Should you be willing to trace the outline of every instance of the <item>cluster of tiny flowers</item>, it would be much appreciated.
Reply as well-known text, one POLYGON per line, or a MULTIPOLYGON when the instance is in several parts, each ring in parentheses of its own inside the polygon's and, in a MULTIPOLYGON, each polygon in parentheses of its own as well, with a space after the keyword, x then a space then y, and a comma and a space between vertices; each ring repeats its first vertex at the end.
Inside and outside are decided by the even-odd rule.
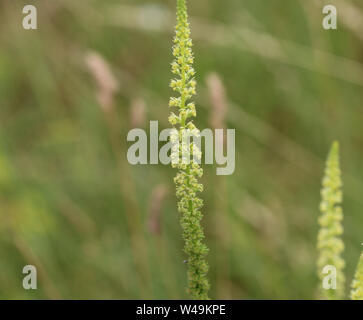
POLYGON ((343 271, 345 263, 341 256, 344 249, 344 245, 341 236, 343 232, 342 222, 343 218, 343 213, 340 205, 342 201, 342 187, 341 174, 339 162, 339 146, 337 142, 334 142, 329 154, 326 165, 325 174, 322 184, 323 186, 321 193, 322 200, 320 206, 320 210, 322 214, 319 220, 320 228, 318 236, 318 249, 320 253, 318 261, 318 273, 321 280, 326 276, 322 272, 324 267, 328 265, 334 266, 337 270, 336 277, 336 289, 321 289, 323 298, 334 299, 344 299, 344 287, 345 279, 343 271))
POLYGON ((197 193, 203 190, 202 184, 198 183, 198 178, 202 177, 203 171, 199 165, 202 151, 189 139, 193 136, 197 137, 200 133, 191 120, 196 114, 195 104, 189 101, 196 92, 196 82, 194 78, 195 72, 192 67, 193 61, 192 44, 185 0, 177 0, 177 18, 176 35, 174 39, 173 54, 175 59, 171 66, 172 73, 177 77, 171 81, 170 86, 179 96, 170 98, 169 106, 178 110, 170 113, 169 122, 175 127, 171 133, 170 140, 172 145, 171 158, 172 166, 179 170, 174 180, 176 187, 176 193, 178 200, 178 209, 182 216, 181 223, 185 245, 184 250, 188 257, 187 263, 188 267, 188 293, 195 299, 208 299, 209 283, 207 279, 208 264, 204 261, 208 250, 203 242, 204 236, 203 229, 200 223, 202 216, 201 212, 202 200, 198 198, 197 193))
POLYGON ((355 277, 352 283, 351 299, 354 300, 363 300, 363 253, 362 251, 356 272, 355 277))

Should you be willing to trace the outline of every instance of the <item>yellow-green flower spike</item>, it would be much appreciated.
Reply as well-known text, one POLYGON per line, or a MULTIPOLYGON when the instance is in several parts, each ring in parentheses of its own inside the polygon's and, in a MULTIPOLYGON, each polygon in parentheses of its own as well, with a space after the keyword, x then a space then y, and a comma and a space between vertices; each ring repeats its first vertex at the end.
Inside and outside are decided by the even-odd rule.
POLYGON ((169 115, 169 121, 174 127, 170 139, 173 145, 171 157, 173 167, 177 168, 178 172, 174 180, 176 185, 176 193, 178 200, 178 209, 181 214, 181 223, 185 245, 184 250, 188 257, 186 261, 188 268, 188 291, 193 299, 208 299, 209 283, 207 277, 208 266, 205 259, 208 250, 205 244, 203 243, 204 237, 203 229, 201 225, 202 214, 200 210, 202 206, 202 200, 197 197, 197 193, 202 191, 203 187, 197 180, 202 176, 203 172, 196 159, 200 159, 201 153, 197 146, 191 143, 189 148, 183 144, 183 137, 187 131, 188 136, 199 136, 199 131, 190 119, 196 116, 195 104, 189 100, 196 94, 196 82, 194 78, 195 72, 192 66, 194 58, 191 48, 192 44, 185 0, 177 0, 177 16, 176 35, 174 39, 173 54, 175 59, 171 65, 172 73, 177 77, 171 81, 170 86, 179 96, 170 98, 169 107, 178 109, 169 115), (188 162, 183 161, 185 153, 189 152, 194 157, 188 162), (175 142, 179 142, 176 146, 175 142))
POLYGON ((320 286, 322 299, 344 299, 344 293, 345 279, 343 271, 345 263, 341 256, 344 249, 344 244, 341 238, 343 231, 342 223, 343 217, 342 209, 340 205, 342 202, 342 187, 341 174, 339 160, 339 146, 338 142, 334 142, 332 146, 326 163, 325 174, 322 183, 320 210, 322 214, 319 220, 320 230, 318 236, 318 246, 319 256, 317 264, 319 277, 321 281, 320 286), (323 288, 323 282, 327 275, 322 272, 326 266, 331 266, 336 268, 335 280, 336 288, 323 288))
POLYGON ((354 300, 363 300, 363 253, 362 251, 355 275, 355 277, 352 283, 351 299, 354 300))

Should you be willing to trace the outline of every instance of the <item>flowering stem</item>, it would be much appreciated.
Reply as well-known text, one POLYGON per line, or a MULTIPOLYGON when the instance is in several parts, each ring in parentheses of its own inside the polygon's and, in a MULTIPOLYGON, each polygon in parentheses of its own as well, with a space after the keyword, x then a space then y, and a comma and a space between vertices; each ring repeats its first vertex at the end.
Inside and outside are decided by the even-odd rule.
POLYGON ((169 107, 177 107, 177 114, 172 112, 169 117, 169 122, 175 126, 170 138, 173 143, 177 142, 177 146, 172 148, 172 163, 173 167, 177 168, 178 172, 174 180, 176 185, 176 193, 178 200, 178 209, 181 214, 181 223, 185 245, 184 250, 188 257, 187 263, 188 267, 188 291, 193 299, 208 299, 209 283, 207 277, 208 266, 205 261, 205 257, 208 251, 207 246, 203 243, 204 235, 201 223, 202 215, 200 209, 202 206, 202 200, 198 198, 196 194, 202 191, 203 187, 197 180, 202 176, 203 171, 200 167, 199 163, 196 159, 200 159, 201 153, 197 146, 193 143, 185 147, 184 142, 185 131, 187 130, 189 136, 199 136, 199 131, 190 119, 196 116, 196 112, 194 103, 188 102, 195 93, 196 82, 194 78, 195 72, 192 66, 194 60, 191 48, 192 44, 185 0, 177 0, 177 18, 176 35, 174 39, 173 54, 175 58, 172 64, 172 72, 178 77, 172 80, 170 85, 173 90, 180 95, 177 97, 171 97, 169 107), (193 156, 192 160, 184 161, 185 148, 193 156), (179 160, 182 154, 183 161, 179 160))
POLYGON ((331 148, 326 164, 325 175, 322 182, 323 186, 321 193, 322 199, 320 206, 320 210, 322 214, 319 220, 320 228, 318 236, 318 249, 320 253, 318 261, 318 274, 322 282, 327 275, 322 272, 326 266, 331 266, 335 267, 336 273, 336 288, 321 288, 322 297, 329 299, 344 299, 344 291, 345 279, 343 271, 345 263, 341 256, 344 249, 344 244, 341 238, 343 231, 342 223, 343 217, 343 212, 340 205, 342 202, 342 187, 341 174, 339 162, 339 146, 338 142, 334 142, 331 148))
POLYGON ((363 252, 362 252, 355 275, 355 277, 352 283, 351 299, 354 300, 363 300, 363 252))

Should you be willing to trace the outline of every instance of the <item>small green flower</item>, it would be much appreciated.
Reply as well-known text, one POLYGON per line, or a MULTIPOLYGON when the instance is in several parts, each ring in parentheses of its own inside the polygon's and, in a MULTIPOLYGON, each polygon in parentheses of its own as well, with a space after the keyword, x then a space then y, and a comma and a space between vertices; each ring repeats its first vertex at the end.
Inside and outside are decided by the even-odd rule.
POLYGON ((185 143, 185 137, 199 136, 199 131, 189 118, 196 117, 196 110, 194 102, 188 102, 196 92, 196 82, 194 78, 195 72, 192 66, 194 60, 191 48, 192 44, 185 0, 177 0, 177 19, 176 34, 174 41, 173 54, 175 59, 171 66, 172 73, 178 77, 170 82, 170 87, 180 96, 170 98, 169 107, 178 107, 178 114, 172 112, 169 117, 169 121, 172 125, 178 127, 173 129, 170 139, 172 143, 172 150, 171 155, 173 167, 179 170, 174 180, 176 187, 176 193, 178 200, 178 209, 181 214, 181 224, 183 231, 183 236, 185 243, 184 251, 188 256, 187 262, 188 268, 188 291, 193 299, 208 299, 209 283, 207 277, 208 266, 205 259, 208 250, 205 244, 203 243, 204 237, 203 229, 201 225, 202 214, 200 210, 202 206, 202 200, 198 198, 197 193, 203 190, 202 184, 198 183, 198 178, 202 177, 203 172, 197 160, 201 158, 201 152, 192 141, 189 145, 185 143))
POLYGON ((334 142, 330 151, 326 164, 325 175, 322 182, 323 187, 321 193, 322 201, 321 199, 320 210, 322 214, 319 220, 320 230, 318 236, 318 249, 320 253, 317 264, 319 277, 322 282, 326 275, 323 272, 324 267, 329 265, 336 267, 336 289, 325 289, 321 287, 321 293, 323 298, 330 299, 344 299, 344 293, 345 279, 343 271, 345 263, 341 256, 344 249, 344 245, 341 236, 343 232, 342 222, 343 218, 343 213, 340 205, 342 202, 342 187, 341 174, 339 162, 339 146, 338 142, 334 142))
POLYGON ((363 300, 363 253, 362 251, 355 275, 355 277, 352 283, 351 299, 354 300, 363 300))

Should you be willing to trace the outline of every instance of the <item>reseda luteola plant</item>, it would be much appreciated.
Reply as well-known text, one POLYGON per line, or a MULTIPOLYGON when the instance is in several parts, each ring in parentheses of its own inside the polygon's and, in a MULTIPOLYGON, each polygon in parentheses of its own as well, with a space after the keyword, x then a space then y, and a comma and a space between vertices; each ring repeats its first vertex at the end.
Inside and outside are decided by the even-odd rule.
POLYGON ((190 118, 196 116, 195 104, 189 100, 196 94, 196 82, 194 78, 195 72, 192 67, 193 61, 192 44, 185 0, 177 0, 177 16, 176 35, 174 39, 173 54, 175 58, 172 64, 172 72, 177 78, 172 80, 170 85, 173 90, 178 93, 178 97, 171 97, 169 106, 178 108, 176 114, 172 112, 169 117, 169 122, 175 127, 172 131, 170 139, 172 144, 172 166, 179 170, 174 180, 176 185, 176 193, 178 200, 178 210, 181 214, 181 223, 185 245, 184 250, 188 257, 186 262, 188 266, 188 291, 193 299, 208 299, 209 283, 207 277, 208 266, 205 259, 208 250, 206 246, 203 242, 204 236, 203 230, 201 224, 202 215, 200 209, 202 206, 202 200, 197 197, 197 192, 201 192, 203 188, 202 184, 198 183, 198 179, 202 176, 203 172, 196 160, 201 158, 201 153, 197 146, 191 142, 188 148, 183 142, 183 137, 187 131, 189 135, 199 136, 199 131, 195 126, 190 118), (194 157, 189 161, 185 161, 185 154, 190 153, 194 157))
POLYGON ((326 163, 325 174, 322 183, 323 187, 321 192, 322 200, 320 206, 320 210, 322 214, 319 220, 320 228, 318 236, 318 248, 320 255, 317 262, 318 274, 321 280, 327 275, 323 273, 324 266, 331 265, 336 268, 336 289, 325 289, 321 287, 322 298, 333 299, 344 299, 344 289, 345 279, 343 271, 345 263, 341 256, 344 249, 344 244, 341 238, 343 231, 342 223, 343 215, 342 209, 340 205, 342 201, 342 187, 341 174, 339 162, 339 146, 338 142, 334 142, 332 146, 326 163))
POLYGON ((352 283, 351 299, 354 300, 363 300, 363 253, 362 251, 360 258, 357 269, 355 275, 355 277, 352 283))

